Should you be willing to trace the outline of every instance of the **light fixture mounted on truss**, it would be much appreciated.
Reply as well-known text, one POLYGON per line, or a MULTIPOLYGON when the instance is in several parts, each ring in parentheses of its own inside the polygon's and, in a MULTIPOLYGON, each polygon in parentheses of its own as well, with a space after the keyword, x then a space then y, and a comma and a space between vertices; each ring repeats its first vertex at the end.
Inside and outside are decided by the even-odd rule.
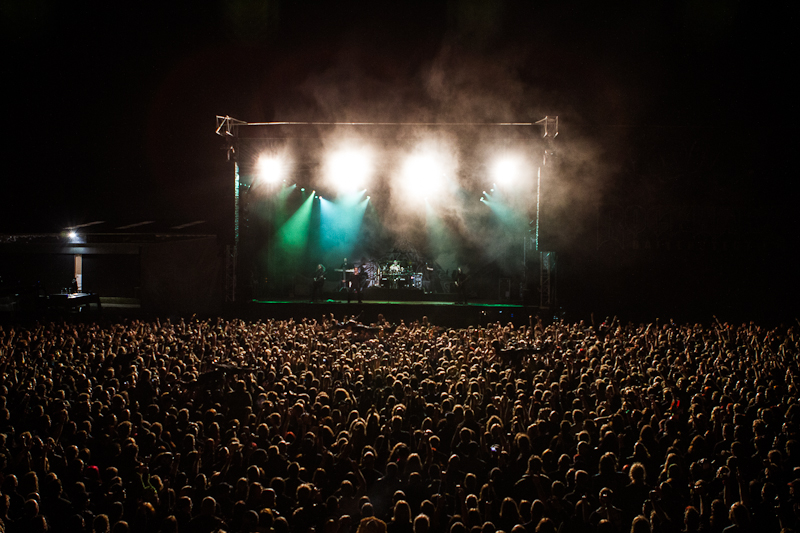
POLYGON ((543 165, 546 165, 548 157, 554 156, 555 152, 552 146, 552 142, 558 134, 558 116, 553 117, 549 116, 545 116, 544 118, 534 123, 543 126, 544 130, 543 138, 547 141, 547 145, 545 148, 543 156, 543 165))
POLYGON ((226 157, 227 161, 230 161, 231 159, 236 157, 236 149, 233 140, 237 135, 237 130, 239 125, 246 125, 247 123, 243 121, 235 119, 227 115, 225 116, 216 115, 216 128, 215 133, 227 139, 227 145, 223 149, 227 150, 226 157))

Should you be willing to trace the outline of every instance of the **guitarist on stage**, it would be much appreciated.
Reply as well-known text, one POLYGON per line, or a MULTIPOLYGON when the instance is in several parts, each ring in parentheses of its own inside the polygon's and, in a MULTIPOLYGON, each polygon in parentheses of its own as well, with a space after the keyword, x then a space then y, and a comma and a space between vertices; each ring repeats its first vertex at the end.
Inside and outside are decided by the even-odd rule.
POLYGON ((325 279, 325 274, 326 270, 323 264, 318 264, 313 276, 313 279, 311 291, 311 301, 313 302, 317 300, 317 297, 322 295, 322 291, 325 279))

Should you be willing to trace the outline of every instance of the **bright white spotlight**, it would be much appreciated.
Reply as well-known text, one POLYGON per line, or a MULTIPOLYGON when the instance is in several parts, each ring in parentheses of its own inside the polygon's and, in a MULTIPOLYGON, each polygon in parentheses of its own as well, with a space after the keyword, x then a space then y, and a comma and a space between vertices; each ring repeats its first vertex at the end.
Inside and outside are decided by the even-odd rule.
POLYGON ((442 159, 438 154, 431 152, 412 154, 406 161, 403 167, 402 176, 404 180, 404 186, 408 192, 420 196, 426 196, 438 193, 442 188, 445 177, 444 166, 442 159))
POLYGON ((77 233, 75 230, 71 230, 70 232, 69 230, 68 236, 70 239, 75 240, 77 237, 77 233))
POLYGON ((288 165, 286 160, 284 157, 275 155, 262 155, 258 161, 258 177, 265 182, 272 184, 282 181, 288 175, 288 165))
POLYGON ((373 154, 369 148, 342 148, 330 153, 326 158, 325 171, 328 180, 340 193, 349 193, 364 189, 368 183, 374 171, 373 154))
POLYGON ((521 179, 524 167, 524 163, 521 157, 517 155, 505 155, 499 157, 494 160, 490 168, 490 176, 494 182, 503 185, 510 185, 516 183, 521 179))

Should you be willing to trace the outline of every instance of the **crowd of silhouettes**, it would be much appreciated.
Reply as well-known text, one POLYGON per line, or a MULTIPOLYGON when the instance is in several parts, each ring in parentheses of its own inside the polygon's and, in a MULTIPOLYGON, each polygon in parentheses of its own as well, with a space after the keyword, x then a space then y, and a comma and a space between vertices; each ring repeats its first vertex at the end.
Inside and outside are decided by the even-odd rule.
POLYGON ((519 327, 495 323, 462 329, 436 327, 425 320, 390 325, 381 318, 369 327, 344 327, 330 316, 318 319, 245 321, 216 319, 160 321, 129 320, 118 324, 52 323, 0 328, 0 532, 125 533, 129 532, 234 533, 732 533, 796 531, 800 512, 800 411, 796 385, 800 336, 795 328, 721 323, 697 324, 540 321, 519 327))

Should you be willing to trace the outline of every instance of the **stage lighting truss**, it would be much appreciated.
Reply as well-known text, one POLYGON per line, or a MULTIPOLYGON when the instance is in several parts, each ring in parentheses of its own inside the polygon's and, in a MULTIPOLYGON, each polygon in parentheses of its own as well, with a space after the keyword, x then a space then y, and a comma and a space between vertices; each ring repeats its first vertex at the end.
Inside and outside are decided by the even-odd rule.
POLYGON ((544 129, 544 133, 543 137, 548 138, 554 139, 558 134, 558 117, 556 116, 554 117, 546 116, 540 120, 535 122, 536 125, 541 125, 544 129))
MULTIPOLYGON (((236 263, 238 239, 238 218, 240 207, 238 200, 239 174, 237 147, 236 143, 241 125, 254 129, 258 128, 301 127, 391 127, 447 128, 458 127, 508 127, 512 128, 542 126, 544 131, 543 137, 546 143, 542 159, 543 166, 547 166, 548 160, 556 154, 552 143, 558 134, 558 117, 547 116, 535 122, 518 123, 514 122, 500 123, 415 123, 341 122, 269 122, 265 123, 247 122, 235 119, 227 115, 217 115, 216 120, 216 134, 226 138, 227 161, 234 161, 235 186, 237 197, 235 204, 235 232, 237 236, 228 256, 226 264, 226 299, 231 301, 235 300, 236 284, 236 263)), ((446 164, 441 173, 429 168, 416 173, 415 184, 405 184, 406 188, 416 190, 415 195, 419 197, 435 194, 437 182, 440 189, 444 186, 448 176, 449 168, 446 164)), ((534 249, 539 250, 539 207, 542 167, 537 172, 535 183, 536 193, 536 219, 530 223, 535 224, 534 249)), ((543 299, 550 299, 550 280, 549 275, 543 281, 543 299)), ((494 180, 499 183, 504 180, 494 180)), ((486 201, 484 196, 481 201, 486 201)))
POLYGON ((553 117, 547 116, 535 123, 535 124, 543 126, 544 132, 543 136, 546 141, 546 146, 543 153, 543 158, 542 162, 543 166, 546 166, 549 159, 555 155, 555 152, 553 146, 553 142, 558 133, 558 117, 553 117))
POLYGON ((222 116, 216 115, 216 134, 225 137, 236 137, 238 133, 238 126, 243 125, 247 125, 247 122, 235 119, 229 116, 222 116))
POLYGON ((233 140, 238 136, 238 126, 243 125, 247 125, 247 123, 243 121, 235 119, 229 116, 218 116, 216 118, 216 134, 226 138, 227 142, 225 146, 221 148, 226 149, 226 157, 227 161, 231 161, 232 159, 236 159, 236 148, 233 140))
MULTIPOLYGON (((227 138, 228 160, 239 158, 237 142, 242 126, 249 130, 262 129, 275 131, 279 128, 310 127, 319 128, 363 128, 374 127, 383 128, 390 127, 404 128, 479 128, 483 127, 506 128, 522 128, 536 126, 541 126, 546 145, 542 155, 542 164, 546 166, 548 159, 554 156, 553 141, 558 134, 559 121, 557 116, 547 116, 535 122, 479 123, 395 123, 373 122, 290 122, 286 121, 257 123, 238 120, 227 115, 216 115, 216 134, 227 138)), ((373 163, 376 156, 372 150, 348 146, 340 147, 327 156, 328 161, 324 162, 325 181, 340 193, 366 188, 374 173, 373 163)), ((502 186, 509 186, 516 181, 512 178, 517 174, 523 179, 528 161, 523 161, 521 165, 510 160, 500 162, 499 158, 483 167, 488 170, 491 182, 502 186)), ((418 196, 430 196, 436 194, 436 190, 443 186, 442 179, 447 173, 433 175, 428 169, 415 174, 409 181, 416 184, 407 184, 408 189, 416 190, 418 196)), ((271 136, 271 141, 275 142, 279 139, 293 139, 291 135, 271 136)), ((245 138, 254 139, 259 138, 248 132, 245 138)), ((300 167, 293 167, 292 171, 300 171, 300 167)), ((401 171, 403 175, 407 177, 407 172, 401 171)), ((528 157, 519 157, 521 161, 528 157)))

